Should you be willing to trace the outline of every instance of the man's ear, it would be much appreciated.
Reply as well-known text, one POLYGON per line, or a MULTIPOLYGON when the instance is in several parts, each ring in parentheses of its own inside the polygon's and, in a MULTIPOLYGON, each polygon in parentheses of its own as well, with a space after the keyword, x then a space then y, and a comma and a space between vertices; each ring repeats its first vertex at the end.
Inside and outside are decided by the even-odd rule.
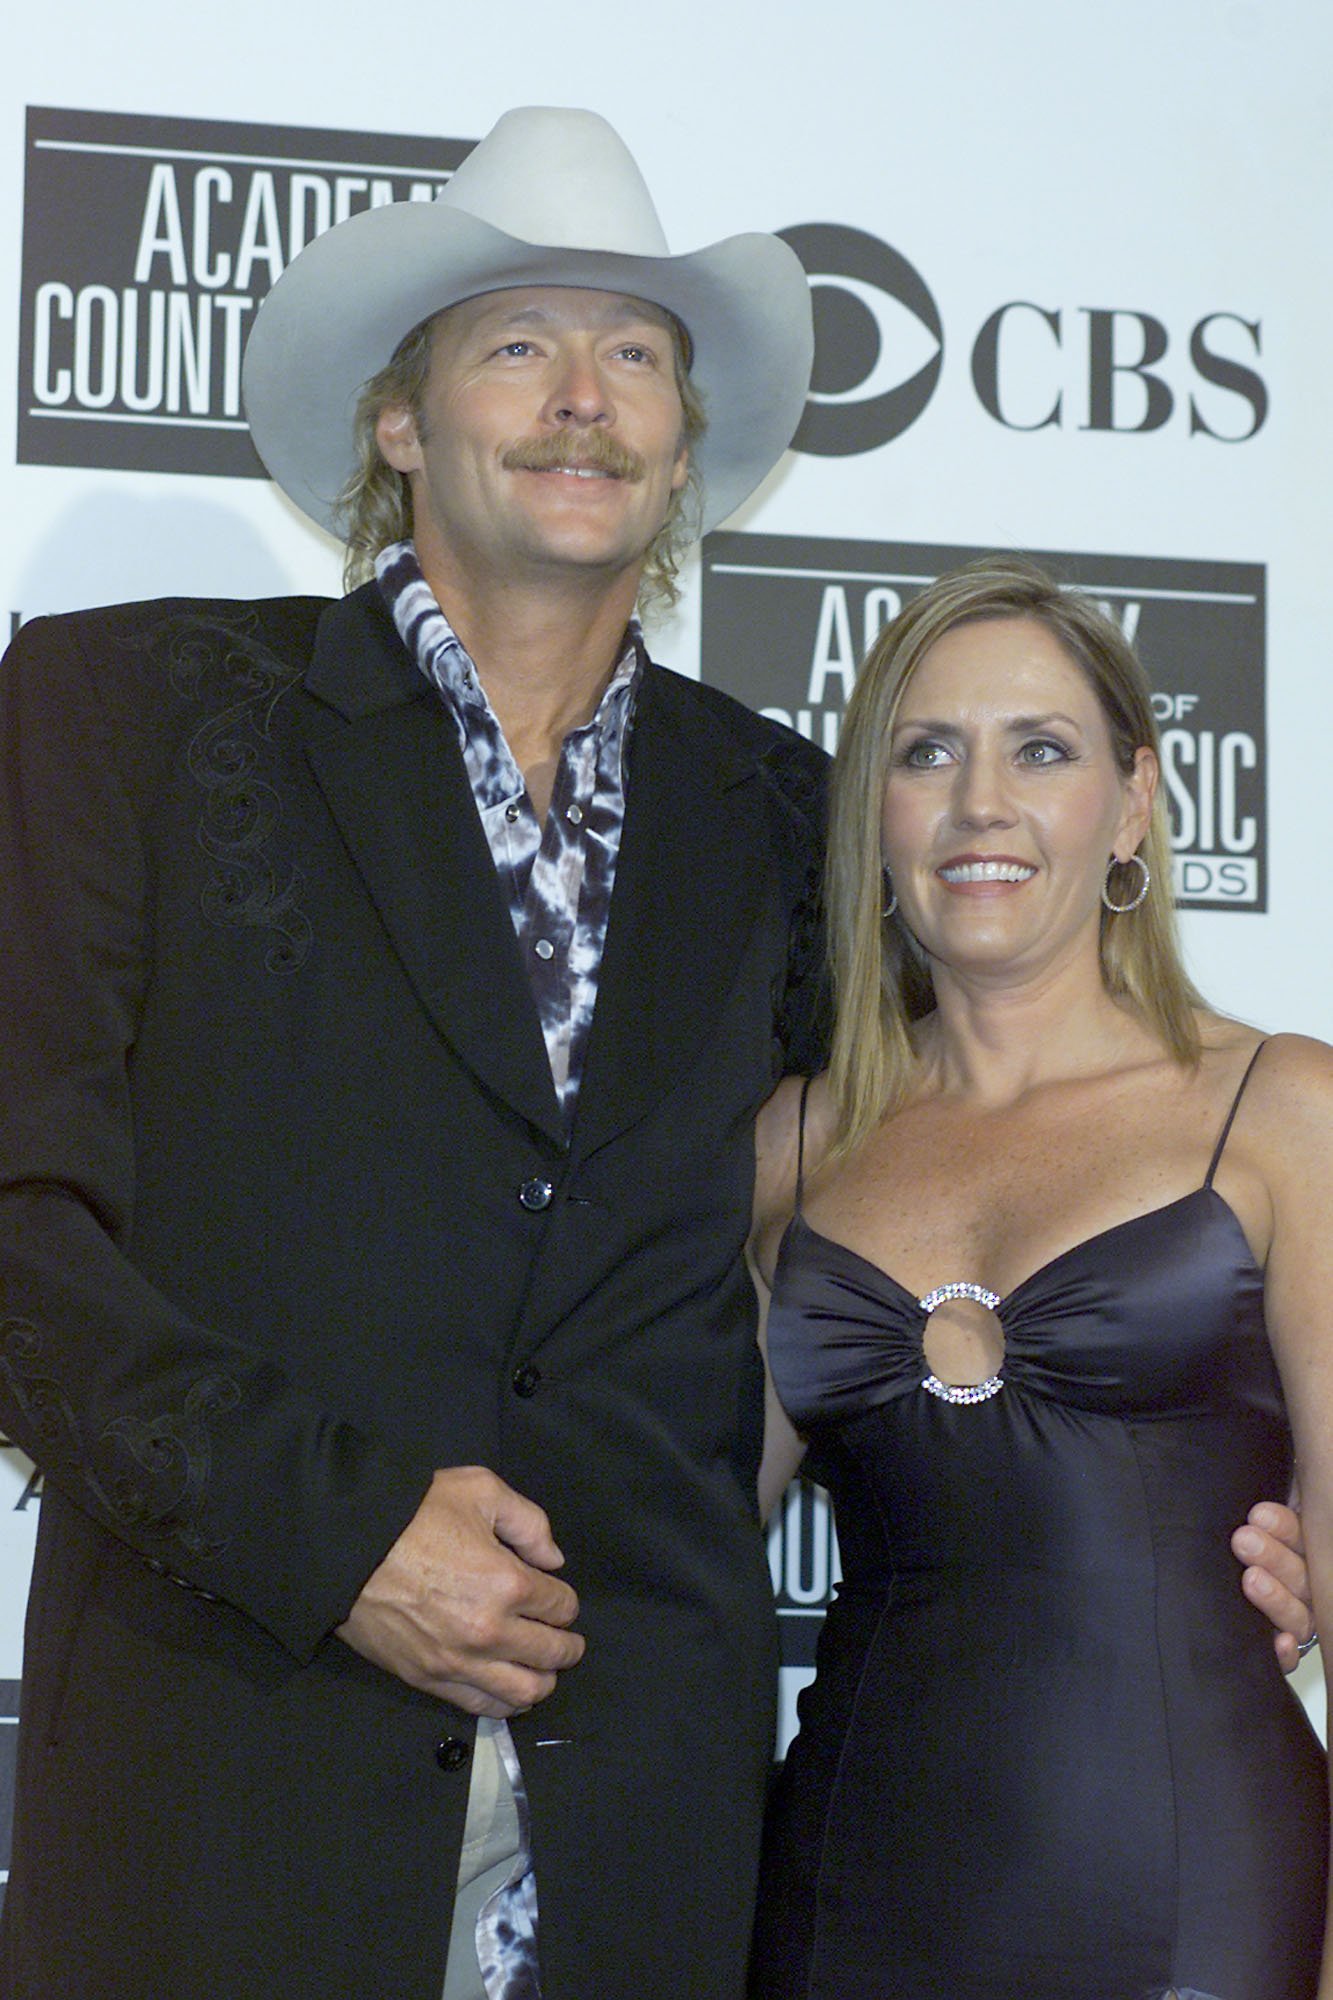
POLYGON ((376 421, 376 439, 382 455, 389 466, 405 474, 421 466, 421 453, 415 416, 406 404, 389 403, 382 408, 376 421))

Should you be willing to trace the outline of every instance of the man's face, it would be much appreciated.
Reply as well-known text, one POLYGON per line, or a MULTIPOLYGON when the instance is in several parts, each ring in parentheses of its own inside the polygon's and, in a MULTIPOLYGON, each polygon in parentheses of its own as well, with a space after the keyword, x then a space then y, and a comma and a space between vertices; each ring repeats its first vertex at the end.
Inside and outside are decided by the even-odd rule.
POLYGON ((408 476, 413 496, 415 540, 424 571, 433 582, 539 581, 578 570, 611 578, 637 570, 688 470, 670 327, 664 312, 637 299, 588 289, 535 287, 486 294, 443 312, 434 328, 430 370, 419 415, 392 404, 380 414, 376 435, 387 462, 408 476))

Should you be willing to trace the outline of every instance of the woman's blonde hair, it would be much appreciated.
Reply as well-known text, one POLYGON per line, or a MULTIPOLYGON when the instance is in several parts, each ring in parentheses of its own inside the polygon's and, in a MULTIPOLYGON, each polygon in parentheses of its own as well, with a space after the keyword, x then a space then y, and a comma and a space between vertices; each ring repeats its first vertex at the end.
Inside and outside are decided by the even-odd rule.
MULTIPOLYGON (((1122 632, 1085 596, 1062 587, 1036 565, 1020 557, 993 556, 942 575, 884 629, 864 660, 844 721, 834 771, 826 891, 830 959, 836 1006, 830 1073, 839 1153, 849 1150, 907 1094, 916 1067, 910 1028, 935 1006, 928 961, 899 919, 882 915, 881 824, 892 733, 906 686, 930 647, 961 624, 999 618, 1027 618, 1044 626, 1086 677, 1107 721, 1117 766, 1128 777, 1140 746, 1161 754, 1146 676, 1122 632)), ((1201 1002, 1182 965, 1173 901, 1169 829, 1163 792, 1159 788, 1149 828, 1137 851, 1151 874, 1146 897, 1129 915, 1102 911, 1099 946, 1106 991, 1127 1002, 1183 1065, 1197 1062, 1201 1048, 1194 1010, 1201 1002)), ((1131 900, 1141 881, 1140 869, 1128 863, 1112 871, 1110 894, 1120 904, 1131 900)))
MULTIPOLYGON (((375 435, 379 416, 388 405, 403 405, 419 420, 430 370, 434 329, 444 312, 422 321, 403 338, 387 365, 361 387, 352 420, 356 466, 337 498, 334 510, 346 547, 343 577, 348 590, 368 580, 381 549, 410 537, 414 526, 409 479, 385 461, 375 435)), ((640 609, 669 608, 679 599, 677 575, 688 550, 698 538, 702 494, 695 468, 695 448, 706 432, 707 420, 702 398, 689 373, 690 342, 683 326, 668 313, 676 382, 682 405, 682 441, 690 451, 690 472, 684 485, 673 494, 666 518, 648 551, 639 590, 640 609)))

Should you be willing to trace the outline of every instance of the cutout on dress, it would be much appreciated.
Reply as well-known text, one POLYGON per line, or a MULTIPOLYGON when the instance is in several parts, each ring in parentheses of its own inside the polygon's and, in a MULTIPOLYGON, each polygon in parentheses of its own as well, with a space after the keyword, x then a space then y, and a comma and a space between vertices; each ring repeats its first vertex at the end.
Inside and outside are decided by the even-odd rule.
POLYGON ((1003 1387, 1001 1371, 1005 1352, 1003 1328, 996 1312, 1001 1302, 997 1294, 967 1281, 947 1284, 925 1295, 919 1303, 927 1316, 922 1345, 927 1371, 922 1387, 942 1400, 958 1403, 972 1403, 989 1399, 1003 1387))

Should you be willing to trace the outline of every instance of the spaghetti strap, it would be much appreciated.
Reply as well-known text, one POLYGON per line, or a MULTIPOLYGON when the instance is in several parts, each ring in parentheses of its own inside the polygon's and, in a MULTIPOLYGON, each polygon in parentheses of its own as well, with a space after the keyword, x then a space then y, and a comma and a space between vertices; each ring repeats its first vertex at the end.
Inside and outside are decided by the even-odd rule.
POLYGON ((807 1076, 802 1083, 799 1107, 798 1130, 798 1151, 795 1196, 795 1213, 799 1216, 802 1212, 804 1174, 804 1146, 807 1101, 812 1079, 807 1076))
POLYGON ((1255 1049, 1241 1079, 1215 1146, 1203 1185, 1207 1188, 1211 1188, 1214 1176, 1243 1095, 1262 1050, 1266 1043, 1262 1040, 1255 1049))

